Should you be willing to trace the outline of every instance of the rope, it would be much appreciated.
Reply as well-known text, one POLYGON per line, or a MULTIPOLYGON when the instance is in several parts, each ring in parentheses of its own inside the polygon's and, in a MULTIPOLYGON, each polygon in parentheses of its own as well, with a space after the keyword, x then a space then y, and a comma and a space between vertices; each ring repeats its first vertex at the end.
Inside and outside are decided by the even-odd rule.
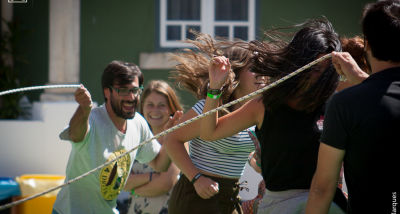
POLYGON ((20 92, 26 91, 37 90, 43 89, 58 88, 78 88, 81 86, 77 84, 71 84, 69 85, 55 85, 39 86, 27 87, 16 89, 9 90, 1 92, 0 91, 0 96, 2 96, 8 94, 20 92))
POLYGON ((331 57, 331 53, 324 56, 315 60, 291 73, 276 81, 270 84, 247 95, 211 110, 199 115, 179 124, 172 127, 142 142, 137 146, 125 152, 111 160, 85 173, 70 180, 63 184, 49 189, 45 191, 17 201, 7 204, 0 206, 0 210, 6 209, 24 202, 41 196, 70 184, 85 177, 90 174, 102 168, 111 164, 115 161, 137 149, 153 140, 163 136, 174 131, 195 121, 202 118, 214 113, 222 109, 227 108, 231 106, 260 94, 267 90, 274 87, 279 84, 303 71, 320 62, 331 57))

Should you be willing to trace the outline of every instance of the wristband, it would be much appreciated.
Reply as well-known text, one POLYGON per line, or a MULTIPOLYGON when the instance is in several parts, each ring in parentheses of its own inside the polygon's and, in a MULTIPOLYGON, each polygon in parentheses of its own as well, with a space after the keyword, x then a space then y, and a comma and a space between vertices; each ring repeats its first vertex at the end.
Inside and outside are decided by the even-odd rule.
POLYGON ((209 84, 208 82, 207 89, 207 95, 209 98, 216 99, 220 98, 220 95, 221 97, 223 87, 222 87, 219 89, 211 89, 209 84))
POLYGON ((191 181, 192 184, 194 184, 202 175, 200 172, 196 174, 191 181))
POLYGON ((220 98, 222 93, 215 95, 216 94, 212 94, 208 92, 207 91, 207 96, 212 99, 219 99, 220 98))

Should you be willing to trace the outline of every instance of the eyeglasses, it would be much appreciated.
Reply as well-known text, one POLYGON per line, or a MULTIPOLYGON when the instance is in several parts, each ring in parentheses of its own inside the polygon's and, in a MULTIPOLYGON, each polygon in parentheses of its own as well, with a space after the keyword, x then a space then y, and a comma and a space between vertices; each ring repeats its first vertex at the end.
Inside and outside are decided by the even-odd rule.
POLYGON ((136 96, 139 96, 142 92, 143 88, 142 86, 140 87, 134 87, 130 89, 126 88, 115 88, 111 86, 109 87, 114 90, 118 93, 119 96, 127 96, 131 94, 129 93, 131 93, 136 96))

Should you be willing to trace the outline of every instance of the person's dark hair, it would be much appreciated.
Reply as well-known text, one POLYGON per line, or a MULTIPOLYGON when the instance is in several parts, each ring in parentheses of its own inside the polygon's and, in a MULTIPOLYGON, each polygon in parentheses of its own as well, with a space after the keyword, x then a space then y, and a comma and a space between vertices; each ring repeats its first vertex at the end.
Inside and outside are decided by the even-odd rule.
POLYGON ((373 3, 367 4, 364 9, 362 23, 362 30, 365 37, 371 49, 372 55, 379 60, 396 62, 400 62, 400 0, 386 0, 373 3))
MULTIPOLYGON (((110 88, 110 90, 113 85, 124 85, 129 84, 134 81, 135 77, 138 77, 139 82, 139 86, 143 86, 144 77, 139 67, 133 63, 126 62, 122 61, 115 60, 108 64, 103 73, 101 81, 102 81, 102 89, 106 88, 110 88)), ((103 91, 103 95, 104 97, 104 92, 103 91)))
MULTIPOLYGON (((295 33, 291 41, 286 42, 280 32, 275 29, 267 32, 265 34, 269 40, 263 42, 255 41, 251 41, 250 46, 251 50, 255 52, 253 72, 270 77, 271 81, 275 81, 298 69, 316 59, 333 51, 341 51, 341 44, 338 36, 331 24, 326 18, 309 20, 293 27, 300 27, 301 29, 295 33)), ((336 88, 338 80, 338 76, 330 60, 326 60, 302 72, 265 92, 263 95, 263 100, 265 107, 273 110, 282 105, 287 105, 289 101, 295 101, 295 109, 310 112, 323 105, 336 88), (326 68, 322 72, 320 68, 326 68)))
POLYGON ((226 103, 231 101, 233 93, 238 83, 238 79, 241 71, 250 67, 253 55, 251 51, 246 47, 235 46, 235 43, 240 41, 233 42, 221 39, 213 39, 209 34, 195 33, 197 39, 193 40, 187 40, 186 42, 194 45, 195 49, 185 49, 184 51, 175 53, 172 58, 178 62, 176 70, 171 72, 171 78, 176 80, 178 84, 194 94, 197 99, 205 99, 207 95, 207 86, 209 82, 209 77, 208 70, 210 59, 214 56, 224 56, 229 58, 233 72, 230 72, 229 76, 223 87, 223 93, 221 97, 222 103, 226 103))

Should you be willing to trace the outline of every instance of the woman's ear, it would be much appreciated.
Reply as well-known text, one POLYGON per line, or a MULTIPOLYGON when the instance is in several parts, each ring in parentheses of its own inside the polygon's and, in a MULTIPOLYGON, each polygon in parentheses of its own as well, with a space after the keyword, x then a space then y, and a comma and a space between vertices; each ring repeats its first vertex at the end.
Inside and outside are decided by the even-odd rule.
POLYGON ((370 62, 372 56, 371 49, 367 40, 364 39, 364 56, 366 67, 366 72, 369 73, 372 71, 371 65, 370 62))
POLYGON ((370 47, 368 41, 366 40, 364 40, 364 51, 370 51, 370 47))

